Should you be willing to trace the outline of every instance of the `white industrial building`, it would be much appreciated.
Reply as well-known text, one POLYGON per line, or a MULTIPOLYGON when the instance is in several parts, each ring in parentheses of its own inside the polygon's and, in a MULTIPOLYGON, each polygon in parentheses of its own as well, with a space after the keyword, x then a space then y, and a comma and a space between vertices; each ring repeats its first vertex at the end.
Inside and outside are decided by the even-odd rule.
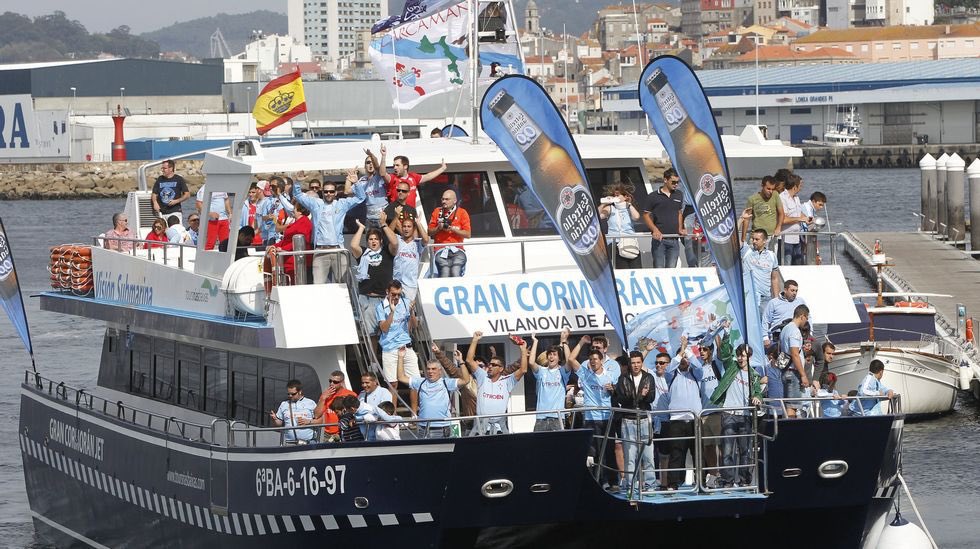
MULTIPOLYGON (((758 105, 758 123, 768 127, 768 137, 799 145, 805 139, 822 135, 826 126, 840 121, 842 112, 854 106, 861 120, 861 134, 865 145, 909 145, 917 143, 970 144, 980 141, 980 58, 912 62, 806 66, 750 69, 704 70, 697 74, 708 96, 715 119, 722 132, 737 134, 748 124, 755 124, 758 105)), ((646 122, 637 99, 637 83, 630 83, 602 92, 602 112, 589 115, 605 120, 605 131, 646 131, 646 122)))

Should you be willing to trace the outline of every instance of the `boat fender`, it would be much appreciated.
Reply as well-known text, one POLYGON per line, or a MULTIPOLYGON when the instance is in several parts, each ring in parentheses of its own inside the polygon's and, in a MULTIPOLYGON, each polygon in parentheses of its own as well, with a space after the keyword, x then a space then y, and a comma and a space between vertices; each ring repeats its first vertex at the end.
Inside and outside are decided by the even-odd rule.
POLYGON ((974 341, 974 333, 973 318, 967 318, 965 322, 965 339, 969 342, 974 341))
POLYGON ((904 519, 900 513, 896 513, 895 519, 888 525, 883 530, 879 538, 877 546, 878 549, 931 549, 932 545, 928 537, 920 527, 904 519))
POLYGON ((964 360, 960 365, 959 370, 960 390, 970 390, 971 386, 971 382, 973 379, 973 372, 968 363, 964 360))

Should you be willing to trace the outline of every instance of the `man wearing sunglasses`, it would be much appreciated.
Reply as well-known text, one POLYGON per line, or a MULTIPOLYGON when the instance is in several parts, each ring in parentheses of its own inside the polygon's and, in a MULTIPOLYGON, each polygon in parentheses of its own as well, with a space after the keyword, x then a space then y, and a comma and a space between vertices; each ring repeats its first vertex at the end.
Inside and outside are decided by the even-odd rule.
POLYGON ((314 423, 324 423, 324 442, 338 442, 340 435, 339 417, 335 411, 331 410, 331 405, 335 400, 350 396, 358 397, 356 393, 346 387, 344 372, 335 369, 328 378, 328 387, 323 390, 315 404, 315 408, 313 413, 314 423))
POLYGON ((405 156, 399 155, 394 158, 394 173, 389 174, 385 171, 381 171, 381 174, 388 186, 389 199, 394 202, 398 197, 396 193, 399 187, 406 184, 410 189, 406 201, 407 205, 413 209, 416 207, 416 188, 420 185, 439 177, 448 167, 443 159, 440 167, 424 175, 409 171, 410 167, 409 159, 405 156))
MULTIPOLYGON (((329 181, 323 183, 323 199, 303 194, 301 182, 297 179, 293 184, 292 193, 296 203, 301 204, 311 213, 314 230, 314 246, 318 249, 339 249, 344 245, 343 228, 345 215, 351 209, 365 200, 366 196, 364 184, 353 184, 354 197, 338 199, 336 184, 329 181)), ((313 272, 313 283, 319 284, 338 279, 340 274, 340 255, 335 253, 314 255, 312 268, 313 272)))
MULTIPOLYGON (((313 421, 316 403, 303 395, 302 384, 299 380, 292 379, 287 384, 287 399, 282 402, 277 410, 269 412, 270 419, 276 427, 293 427, 305 425, 310 425, 313 421)), ((307 444, 314 441, 314 429, 289 429, 284 432, 284 440, 286 444, 307 444)))

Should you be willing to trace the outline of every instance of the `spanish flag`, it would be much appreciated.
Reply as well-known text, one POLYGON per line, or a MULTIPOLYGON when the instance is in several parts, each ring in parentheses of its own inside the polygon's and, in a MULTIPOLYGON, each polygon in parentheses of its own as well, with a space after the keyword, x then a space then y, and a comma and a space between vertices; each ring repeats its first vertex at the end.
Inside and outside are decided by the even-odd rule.
POLYGON ((301 78, 301 74, 298 70, 272 80, 264 88, 256 100, 252 113, 256 122, 256 129, 259 135, 263 135, 269 131, 301 113, 307 112, 304 92, 301 78))

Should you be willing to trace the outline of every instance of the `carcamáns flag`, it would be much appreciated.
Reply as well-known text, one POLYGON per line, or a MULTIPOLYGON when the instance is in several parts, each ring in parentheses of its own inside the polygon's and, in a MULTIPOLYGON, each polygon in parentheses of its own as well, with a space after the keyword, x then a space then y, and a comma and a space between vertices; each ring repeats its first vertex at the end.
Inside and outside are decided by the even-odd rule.
POLYGON ((256 123, 256 129, 259 135, 263 135, 272 129, 284 123, 299 114, 307 112, 307 109, 300 72, 298 70, 271 80, 263 89, 256 100, 252 113, 256 123))
MULTIPOLYGON (((369 53, 376 72, 388 88, 393 100, 393 106, 400 109, 410 109, 426 99, 471 84, 470 66, 471 51, 469 44, 474 19, 470 13, 470 0, 433 0, 429 1, 409 0, 401 17, 389 18, 375 26, 369 53)), ((513 16, 505 2, 484 2, 477 16, 478 29, 485 32, 503 31, 503 40, 499 41, 493 38, 481 38, 478 49, 479 85, 506 74, 519 74, 524 72, 517 42, 513 16)))
MULTIPOLYGON (((671 56, 660 56, 646 65, 639 82, 639 101, 668 154, 682 182, 681 186, 690 203, 695 204, 695 212, 708 240, 711 254, 731 303, 739 334, 752 333, 747 329, 740 249, 733 191, 721 139, 709 103, 701 85, 691 68, 679 58, 671 56)), ((753 354, 762 358, 761 341, 753 354)), ((758 323, 758 314, 748 316, 758 323)))
POLYGON ((491 85, 484 96, 480 111, 482 128, 498 146, 540 203, 565 243, 620 340, 625 345, 625 326, 604 236, 600 229, 598 213, 579 153, 560 112, 542 87, 533 80, 524 76, 505 76, 491 85))

